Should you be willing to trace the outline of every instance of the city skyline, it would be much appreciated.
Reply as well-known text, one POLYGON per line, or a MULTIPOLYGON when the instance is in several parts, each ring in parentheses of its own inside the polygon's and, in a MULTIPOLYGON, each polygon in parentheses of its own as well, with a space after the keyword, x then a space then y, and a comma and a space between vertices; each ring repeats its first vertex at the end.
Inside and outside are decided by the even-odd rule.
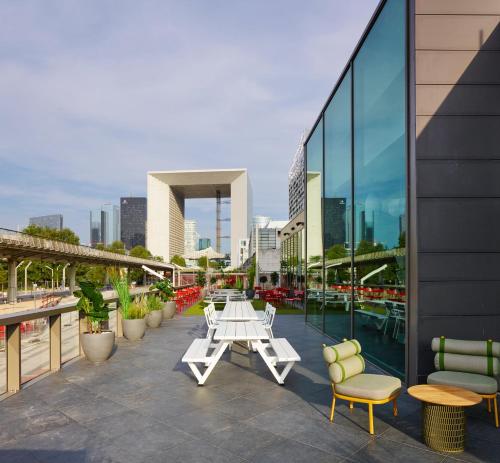
MULTIPOLYGON (((0 152, 4 180, 0 186, 2 227, 23 229, 29 217, 57 212, 64 214, 65 226, 74 230, 85 244, 89 242, 88 211, 106 203, 118 203, 120 197, 146 195, 146 171, 165 168, 174 169, 208 168, 215 162, 220 168, 246 167, 254 181, 254 211, 274 217, 283 217, 287 208, 287 173, 300 133, 310 128, 323 97, 336 79, 377 3, 373 0, 366 0, 338 8, 338 2, 315 2, 304 11, 299 2, 276 2, 228 3, 223 9, 216 5, 161 2, 148 5, 123 4, 118 12, 97 2, 85 2, 77 9, 62 5, 44 8, 36 3, 13 3, 0 5, 5 24, 0 33, 4 44, 0 60, 0 81, 3 85, 0 134, 2 141, 0 152), (326 49, 331 59, 323 60, 326 49)), ((188 206, 197 217, 201 235, 213 235, 212 205, 197 200, 188 206)))

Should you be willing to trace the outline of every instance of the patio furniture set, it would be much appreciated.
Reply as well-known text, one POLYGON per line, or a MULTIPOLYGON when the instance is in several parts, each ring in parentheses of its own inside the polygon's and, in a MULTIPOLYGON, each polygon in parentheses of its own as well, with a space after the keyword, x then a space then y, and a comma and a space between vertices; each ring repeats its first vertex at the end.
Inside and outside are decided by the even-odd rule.
POLYGON ((185 288, 180 289, 175 292, 174 300, 176 305, 177 312, 180 312, 196 303, 200 299, 201 293, 201 287, 197 286, 185 288))
POLYGON ((214 302, 210 303, 204 310, 206 321, 208 328, 206 338, 194 340, 182 358, 182 362, 187 363, 198 381, 198 385, 203 385, 226 350, 231 348, 233 344, 243 344, 249 352, 258 352, 279 384, 283 384, 294 363, 301 360, 300 356, 285 338, 274 338, 272 327, 276 311, 276 308, 267 303, 263 316, 259 316, 253 307, 250 301, 233 301, 228 297, 223 311, 216 311, 214 302), (283 366, 281 373, 277 368, 279 364, 283 366), (204 371, 200 370, 199 364, 205 367, 204 371))
MULTIPOLYGON (((465 407, 476 405, 486 398, 489 413, 494 412, 495 426, 499 427, 497 395, 500 385, 500 343, 491 341, 470 341, 441 338, 432 339, 431 347, 435 355, 435 367, 437 371, 428 376, 426 385, 411 386, 408 390, 408 394, 422 402, 422 432, 424 442, 432 449, 445 452, 460 452, 464 450, 465 440, 465 407)), ((365 362, 361 354, 361 346, 357 340, 345 340, 341 344, 330 346, 323 345, 323 357, 327 365, 333 391, 330 419, 333 423, 336 399, 348 400, 351 410, 356 402, 368 404, 370 434, 374 434, 373 405, 384 404, 392 401, 394 417, 398 414, 397 399, 401 391, 401 381, 397 378, 385 375, 365 374, 365 362)))

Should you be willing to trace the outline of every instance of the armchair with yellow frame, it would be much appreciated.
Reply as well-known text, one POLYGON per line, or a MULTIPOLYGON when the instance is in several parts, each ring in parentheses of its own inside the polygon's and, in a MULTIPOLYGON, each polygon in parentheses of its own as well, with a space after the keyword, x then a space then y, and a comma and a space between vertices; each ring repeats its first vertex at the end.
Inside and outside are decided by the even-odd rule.
POLYGON ((323 357, 328 366, 329 376, 332 383, 333 395, 330 419, 333 423, 336 398, 349 401, 349 406, 352 410, 354 403, 368 403, 369 417, 369 433, 374 435, 373 405, 384 404, 393 401, 393 414, 397 417, 397 399, 401 391, 401 381, 397 378, 385 375, 371 374, 365 374, 365 361, 360 354, 362 345, 355 339, 347 340, 339 344, 332 346, 323 345, 323 357))

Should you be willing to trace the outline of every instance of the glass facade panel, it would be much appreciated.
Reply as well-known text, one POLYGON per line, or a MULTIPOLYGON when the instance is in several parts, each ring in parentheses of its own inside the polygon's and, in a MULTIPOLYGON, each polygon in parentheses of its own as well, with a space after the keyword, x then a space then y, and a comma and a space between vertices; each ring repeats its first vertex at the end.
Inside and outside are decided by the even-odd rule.
POLYGON ((324 168, 324 237, 325 259, 325 333, 338 338, 350 337, 351 333, 350 321, 351 279, 350 271, 352 197, 352 158, 351 107, 351 73, 349 69, 343 80, 325 111, 324 118, 324 153, 325 157, 324 168))
POLYGON ((302 307, 304 292, 304 269, 303 263, 304 259, 303 254, 303 241, 304 233, 302 229, 281 241, 281 286, 290 289, 289 297, 294 297, 293 304, 297 307, 302 307))
POLYGON ((307 158, 306 189, 307 217, 307 254, 306 258, 307 272, 307 297, 306 320, 316 326, 323 329, 323 256, 322 215, 323 175, 323 122, 321 118, 306 146, 307 158))
POLYGON ((350 337, 351 333, 360 341, 366 358, 398 377, 405 377, 406 271, 406 57, 405 28, 406 20, 405 1, 388 0, 376 19, 317 125, 306 144, 307 194, 306 208, 307 272, 307 289, 306 320, 336 339, 350 337))
POLYGON ((50 347, 49 343, 50 339, 49 320, 47 317, 37 319, 28 321, 21 324, 21 382, 24 383, 33 379, 50 370, 50 347))
POLYGON ((72 359, 80 355, 79 334, 79 315, 78 311, 69 312, 61 314, 61 362, 63 363, 72 359))
POLYGON ((366 39, 354 61, 354 161, 355 235, 355 336, 361 343, 368 359, 393 373, 403 376, 405 367, 405 268, 406 156, 405 47, 405 17, 404 2, 394 0, 388 1, 366 39))

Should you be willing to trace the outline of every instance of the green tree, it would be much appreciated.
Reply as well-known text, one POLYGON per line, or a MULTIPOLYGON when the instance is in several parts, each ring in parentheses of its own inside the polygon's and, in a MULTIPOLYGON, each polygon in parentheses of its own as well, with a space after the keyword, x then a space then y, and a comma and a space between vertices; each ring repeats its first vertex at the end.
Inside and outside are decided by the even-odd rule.
POLYGON ((383 251, 385 247, 381 244, 375 244, 369 241, 365 240, 361 240, 359 243, 355 253, 355 255, 359 255, 368 254, 374 252, 383 251))
POLYGON ((206 277, 204 272, 200 271, 198 271, 196 277, 196 284, 201 287, 204 287, 206 284, 206 277))
MULTIPOLYGON (((152 259, 152 253, 144 247, 139 245, 132 248, 129 253, 130 256, 133 257, 145 259, 152 259)), ((131 281, 135 281, 141 284, 144 284, 145 274, 144 270, 138 268, 134 268, 130 270, 130 277, 131 281)))
POLYGON ((347 251, 344 246, 345 245, 339 244, 335 244, 328 248, 325 253, 326 259, 330 260, 347 257, 347 251))
POLYGON ((184 258, 182 256, 178 255, 173 255, 170 261, 171 263, 182 267, 186 267, 186 262, 184 258))
POLYGON ((255 257, 254 255, 251 259, 251 263, 247 270, 248 284, 248 289, 253 289, 255 283, 256 269, 256 262, 255 257))
POLYGON ((126 252, 124 243, 122 241, 116 240, 118 241, 114 241, 104 250, 118 254, 123 254, 123 256, 126 252))
POLYGON ((275 286, 277 285, 279 280, 279 276, 277 272, 272 272, 270 276, 271 282, 273 286, 275 286))
POLYGON ((78 235, 69 228, 63 228, 62 230, 58 230, 46 227, 42 227, 32 224, 23 229, 23 233, 48 239, 63 241, 67 243, 71 244, 80 245, 80 240, 78 235))
POLYGON ((203 257, 198 258, 197 262, 198 266, 206 270, 208 267, 208 258, 205 256, 201 256, 203 257))

